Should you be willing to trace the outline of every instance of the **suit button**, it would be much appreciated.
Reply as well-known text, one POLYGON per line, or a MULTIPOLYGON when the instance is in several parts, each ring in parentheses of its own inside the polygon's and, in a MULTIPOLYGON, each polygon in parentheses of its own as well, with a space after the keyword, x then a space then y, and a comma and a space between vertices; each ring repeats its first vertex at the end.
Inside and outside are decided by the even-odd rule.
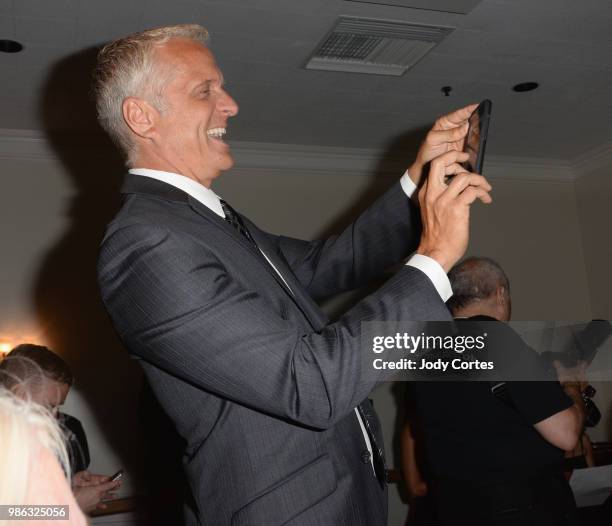
POLYGON ((371 454, 368 450, 364 450, 361 455, 361 459, 364 464, 370 463, 371 459, 371 454))

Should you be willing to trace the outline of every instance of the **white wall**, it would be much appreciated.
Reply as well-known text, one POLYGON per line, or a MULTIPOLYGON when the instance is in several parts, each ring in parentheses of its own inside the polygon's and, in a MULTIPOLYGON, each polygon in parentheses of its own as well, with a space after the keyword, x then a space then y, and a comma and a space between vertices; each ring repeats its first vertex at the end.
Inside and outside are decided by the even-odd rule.
MULTIPOLYGON (((139 484, 134 478, 142 460, 137 418, 139 374, 119 346, 97 297, 94 266, 97 247, 104 225, 113 212, 122 171, 118 158, 93 152, 55 154, 40 137, 17 137, 0 137, 0 174, 4 196, 0 214, 0 231, 2 243, 2 303, 0 307, 0 342, 34 338, 63 354, 75 370, 78 380, 65 408, 83 421, 89 437, 94 471, 111 472, 123 466, 129 470, 124 493, 132 493, 139 484)), ((492 206, 475 205, 469 253, 497 258, 511 278, 515 319, 529 320, 546 319, 584 320, 596 312, 611 319, 610 298, 593 279, 598 276, 609 288, 610 246, 599 242, 605 234, 598 218, 612 192, 609 182, 578 183, 578 195, 568 166, 552 161, 525 162, 514 159, 491 159, 486 167, 494 186, 492 206)), ((314 153, 302 148, 239 145, 236 156, 240 166, 221 178, 214 189, 266 230, 309 239, 347 222, 354 213, 393 182, 393 178, 370 176, 376 170, 401 172, 397 159, 383 167, 376 161, 375 152, 326 149, 314 153)), ((392 442, 396 426, 398 394, 387 384, 373 394, 385 428, 390 464, 398 466, 392 442)), ((396 487, 391 487, 390 524, 402 524, 406 511, 396 487)), ((612 429, 600 434, 612 439, 612 429)))
POLYGON ((612 267, 612 244, 611 240, 612 217, 612 159, 609 165, 603 166, 580 177, 576 185, 576 193, 585 258, 593 315, 600 318, 612 319, 612 281, 610 277, 610 271, 612 267))

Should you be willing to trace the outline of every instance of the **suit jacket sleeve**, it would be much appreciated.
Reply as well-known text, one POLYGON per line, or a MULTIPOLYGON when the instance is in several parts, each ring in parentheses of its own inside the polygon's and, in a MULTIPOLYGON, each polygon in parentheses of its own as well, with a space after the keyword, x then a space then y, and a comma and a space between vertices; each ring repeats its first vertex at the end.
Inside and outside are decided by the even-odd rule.
POLYGON ((340 234, 321 241, 308 242, 282 236, 277 237, 278 248, 299 280, 313 298, 320 300, 338 293, 365 285, 371 280, 381 276, 384 271, 406 258, 416 249, 420 238, 421 229, 420 216, 417 208, 401 189, 401 185, 398 181, 382 196, 377 200, 340 234))
POLYGON ((377 382, 369 378, 365 380, 360 349, 361 322, 379 320, 449 320, 450 316, 433 285, 421 271, 411 267, 404 267, 377 291, 360 302, 337 321, 318 332, 303 332, 254 290, 242 287, 212 252, 204 260, 202 248, 192 252, 182 234, 160 226, 135 224, 114 230, 105 241, 99 269, 99 279, 104 301, 120 336, 130 351, 138 357, 195 386, 249 407, 318 428, 329 427, 345 416, 367 396, 377 382))

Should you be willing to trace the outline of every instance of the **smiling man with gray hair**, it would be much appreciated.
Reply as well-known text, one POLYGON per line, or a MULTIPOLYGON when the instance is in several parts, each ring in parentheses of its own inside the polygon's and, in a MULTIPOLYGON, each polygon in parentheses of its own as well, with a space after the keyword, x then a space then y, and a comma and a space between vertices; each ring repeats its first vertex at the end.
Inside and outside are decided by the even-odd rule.
POLYGON ((110 43, 99 54, 95 88, 100 121, 125 154, 129 170, 123 189, 124 205, 107 230, 100 252, 98 275, 103 298, 116 329, 131 355, 139 359, 149 384, 186 443, 184 466, 197 508, 189 523, 213 525, 296 525, 373 526, 386 524, 387 505, 384 457, 379 422, 367 397, 376 384, 362 372, 360 345, 361 322, 374 319, 450 319, 444 302, 451 293, 446 273, 465 250, 468 240, 469 208, 475 199, 490 203, 488 183, 479 175, 466 173, 458 164, 468 158, 461 151, 473 104, 438 119, 406 174, 338 236, 310 242, 265 233, 210 190, 213 181, 234 164, 225 136, 229 119, 237 115, 239 107, 224 88, 223 76, 206 44, 206 30, 196 25, 156 28, 110 43), (314 301, 364 285, 417 250, 415 255, 383 286, 332 324, 314 301), (421 238, 416 199, 410 200, 428 163, 429 175, 419 195, 424 234, 421 238), (447 186, 444 176, 457 174, 447 186))

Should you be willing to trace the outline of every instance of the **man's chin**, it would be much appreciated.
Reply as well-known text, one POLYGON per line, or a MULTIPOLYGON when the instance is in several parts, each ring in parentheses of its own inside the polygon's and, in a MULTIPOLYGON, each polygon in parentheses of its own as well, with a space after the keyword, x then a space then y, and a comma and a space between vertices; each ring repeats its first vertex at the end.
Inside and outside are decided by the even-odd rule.
POLYGON ((219 170, 222 172, 222 171, 226 171, 230 169, 234 166, 234 160, 232 156, 233 155, 227 154, 220 164, 219 170))
POLYGON ((234 162, 231 156, 228 160, 222 163, 218 163, 215 170, 210 170, 207 174, 203 174, 202 180, 206 180, 211 182, 215 180, 221 176, 224 172, 230 170, 234 166, 234 162))

